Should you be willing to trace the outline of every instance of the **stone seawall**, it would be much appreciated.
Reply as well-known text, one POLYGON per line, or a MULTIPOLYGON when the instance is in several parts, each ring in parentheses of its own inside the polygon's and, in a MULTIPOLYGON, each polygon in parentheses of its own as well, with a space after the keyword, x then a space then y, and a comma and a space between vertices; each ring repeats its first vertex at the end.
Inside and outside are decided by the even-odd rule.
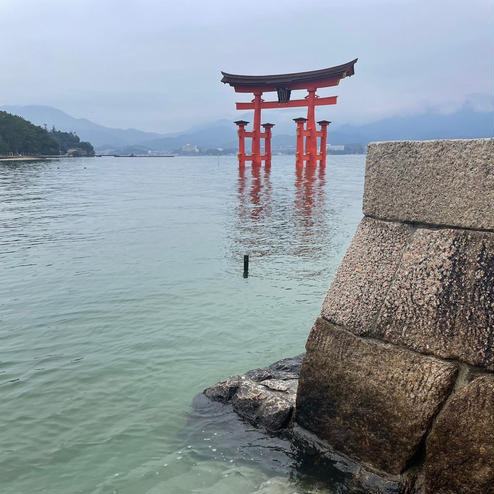
POLYGON ((322 440, 329 450, 343 453, 385 476, 393 475, 416 484, 417 493, 493 493, 494 477, 493 354, 494 298, 494 139, 469 140, 374 143, 368 148, 363 208, 364 216, 337 272, 324 302, 321 313, 310 333, 300 374, 295 413, 295 424, 322 440))
POLYGON ((285 361, 221 382, 204 392, 211 399, 233 404, 235 411, 253 424, 290 434, 296 444, 344 472, 348 479, 342 492, 469 494, 494 493, 494 345, 494 139, 372 143, 368 148, 362 220, 336 274, 307 342, 305 358, 285 361))

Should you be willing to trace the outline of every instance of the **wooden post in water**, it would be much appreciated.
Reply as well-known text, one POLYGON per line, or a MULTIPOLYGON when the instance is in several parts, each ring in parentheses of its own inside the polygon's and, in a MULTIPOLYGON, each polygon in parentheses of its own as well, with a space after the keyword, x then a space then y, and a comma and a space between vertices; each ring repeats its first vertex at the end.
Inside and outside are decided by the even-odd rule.
POLYGON ((249 255, 244 255, 244 267, 243 276, 244 278, 248 278, 249 272, 249 255))

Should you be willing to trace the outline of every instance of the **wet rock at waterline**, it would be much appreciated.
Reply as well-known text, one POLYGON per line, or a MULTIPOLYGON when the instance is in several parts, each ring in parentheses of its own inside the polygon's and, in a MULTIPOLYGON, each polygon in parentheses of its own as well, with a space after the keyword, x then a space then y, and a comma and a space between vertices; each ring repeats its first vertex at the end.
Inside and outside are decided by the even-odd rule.
POLYGON ((291 420, 294 408, 300 368, 303 355, 292 358, 288 358, 275 363, 268 367, 252 370, 241 376, 234 376, 220 382, 206 389, 203 393, 213 401, 232 404, 235 411, 243 418, 255 425, 262 426, 269 430, 274 431, 281 429, 287 426, 291 420))
MULTIPOLYGON (((299 374, 303 355, 277 362, 268 367, 252 370, 241 376, 230 377, 208 388, 194 400, 195 408, 206 410, 203 414, 208 416, 209 428, 213 427, 216 419, 218 430, 234 430, 239 437, 249 438, 245 444, 260 444, 269 451, 278 451, 277 462, 293 462, 291 478, 300 488, 286 484, 286 493, 313 492, 318 493, 335 492, 343 494, 406 494, 409 482, 406 478, 374 472, 360 462, 328 449, 328 445, 309 432, 293 424, 293 417, 299 374), (242 427, 238 421, 233 429, 234 417, 225 422, 229 414, 243 419, 245 430, 243 434, 238 429, 242 427), (225 408, 222 413, 217 408, 207 411, 206 396, 210 404, 225 408), (252 434, 256 434, 256 441, 251 440, 252 434), (264 432, 263 441, 258 436, 264 432), (259 428, 253 429, 251 423, 259 428)), ((255 449, 249 455, 253 461, 259 452, 255 449)), ((269 484, 263 492, 269 492, 273 486, 269 484)))
POLYGON ((440 413, 427 440, 425 467, 425 493, 430 494, 442 494, 457 493, 481 494, 494 491, 494 376, 485 376, 476 379, 455 394, 440 413))
POLYGON ((393 474, 399 474, 404 471, 414 456, 435 415, 453 387, 457 372, 456 365, 378 341, 358 337, 347 331, 319 318, 314 325, 307 343, 307 353, 302 366, 297 404, 296 422, 330 444, 333 448, 374 468, 393 474))

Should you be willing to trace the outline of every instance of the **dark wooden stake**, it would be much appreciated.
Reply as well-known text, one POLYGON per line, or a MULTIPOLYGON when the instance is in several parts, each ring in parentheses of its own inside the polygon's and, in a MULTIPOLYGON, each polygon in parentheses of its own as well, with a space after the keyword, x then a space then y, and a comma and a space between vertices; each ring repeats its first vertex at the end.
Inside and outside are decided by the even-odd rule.
POLYGON ((244 266, 243 277, 246 278, 248 277, 249 273, 249 255, 244 255, 244 266))

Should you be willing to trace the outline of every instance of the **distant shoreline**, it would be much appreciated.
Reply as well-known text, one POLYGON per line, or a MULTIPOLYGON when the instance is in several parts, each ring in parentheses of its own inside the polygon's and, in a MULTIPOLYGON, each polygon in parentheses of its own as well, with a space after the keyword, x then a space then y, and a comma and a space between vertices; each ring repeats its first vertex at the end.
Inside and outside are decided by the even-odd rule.
POLYGON ((28 156, 24 155, 22 156, 0 156, 0 162, 7 161, 29 161, 50 160, 55 159, 72 158, 76 156, 58 155, 36 155, 28 156))
MULTIPOLYGON (((73 158, 73 156, 59 155, 54 156, 0 156, 0 162, 25 161, 34 161, 47 160, 67 158, 73 158)), ((97 154, 93 157, 107 157, 130 158, 156 158, 171 157, 175 157, 175 155, 134 155, 136 156, 128 155, 101 154, 97 154)))
POLYGON ((25 156, 22 156, 18 157, 0 157, 0 162, 9 161, 28 161, 43 160, 52 159, 52 157, 47 157, 25 156))

